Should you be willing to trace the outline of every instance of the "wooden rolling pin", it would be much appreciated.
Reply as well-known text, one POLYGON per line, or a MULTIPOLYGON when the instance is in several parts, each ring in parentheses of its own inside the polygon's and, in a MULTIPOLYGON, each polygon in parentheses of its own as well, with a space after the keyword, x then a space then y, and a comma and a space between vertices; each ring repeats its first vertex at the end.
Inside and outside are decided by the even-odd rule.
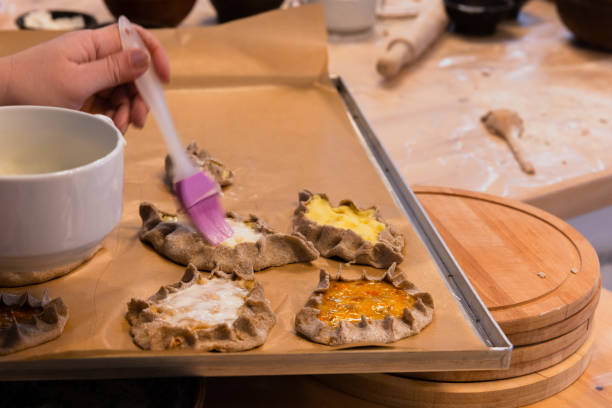
POLYGON ((384 78, 390 78, 396 75, 405 66, 410 64, 422 55, 445 30, 448 24, 448 20, 442 0, 430 0, 431 4, 424 7, 414 21, 410 22, 407 29, 402 33, 395 37, 388 43, 386 51, 377 61, 377 70, 384 78))

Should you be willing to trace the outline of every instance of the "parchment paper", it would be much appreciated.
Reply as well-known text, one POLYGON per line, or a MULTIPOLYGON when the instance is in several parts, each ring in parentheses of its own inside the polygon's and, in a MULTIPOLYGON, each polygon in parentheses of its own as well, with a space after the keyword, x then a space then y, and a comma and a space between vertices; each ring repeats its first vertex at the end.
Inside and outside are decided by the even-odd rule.
MULTIPOLYGON (((347 117, 341 100, 327 77, 325 31, 320 6, 311 6, 293 10, 275 12, 215 28, 166 30, 157 33, 170 55, 173 71, 172 84, 167 92, 168 103, 184 145, 194 139, 235 171, 235 184, 227 189, 223 200, 226 210, 260 215, 275 229, 288 232, 299 189, 307 188, 314 192, 326 192, 334 203, 346 197, 362 206, 378 205, 386 219, 399 228, 406 236, 405 260, 400 267, 418 287, 433 294, 435 305, 434 321, 421 334, 392 344, 392 348, 420 351, 487 350, 463 316, 425 249, 392 199, 360 144, 347 117)), ((162 285, 179 281, 185 268, 163 258, 138 240, 137 234, 141 224, 138 212, 140 202, 149 201, 168 211, 177 210, 177 203, 163 182, 163 164, 166 148, 153 120, 149 119, 144 130, 130 129, 127 134, 124 211, 121 223, 109 236, 103 249, 90 261, 69 275, 31 288, 37 294, 48 288, 52 297, 62 296, 70 311, 71 317, 61 338, 35 348, 1 358, 0 364, 14 360, 104 356, 153 355, 139 349, 132 343, 125 318, 126 304, 131 297, 147 298, 162 285)), ((296 264, 260 272, 255 275, 264 285, 265 293, 278 317, 278 322, 261 348, 245 353, 268 353, 331 350, 325 346, 312 343, 295 335, 293 328, 294 317, 317 284, 319 268, 337 271, 338 262, 321 258, 312 264, 296 264)), ((43 34, 27 34, 28 41, 49 38, 43 34)), ((358 272, 364 267, 352 266, 358 272)))

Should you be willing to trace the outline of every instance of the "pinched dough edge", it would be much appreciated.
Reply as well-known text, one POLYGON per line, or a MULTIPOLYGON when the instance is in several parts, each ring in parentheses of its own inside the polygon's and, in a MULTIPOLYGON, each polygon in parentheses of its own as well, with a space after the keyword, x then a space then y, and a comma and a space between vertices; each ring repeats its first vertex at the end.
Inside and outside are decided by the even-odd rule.
POLYGON ((296 316, 295 323, 295 330, 307 338, 318 343, 334 346, 350 344, 374 344, 391 343, 406 337, 416 335, 432 321, 434 308, 432 296, 427 292, 423 292, 412 283, 406 279, 405 275, 393 264, 382 277, 371 276, 365 270, 359 279, 351 279, 343 277, 341 267, 336 277, 332 277, 327 271, 321 269, 319 284, 307 301, 305 305, 296 316), (402 290, 415 298, 415 304, 410 308, 405 308, 401 317, 393 317, 387 313, 384 319, 371 320, 362 314, 360 323, 352 323, 342 320, 335 328, 318 319, 320 311, 315 307, 321 304, 323 295, 330 288, 330 280, 353 281, 357 280, 380 281, 385 281, 402 290))
MULTIPOLYGON (((200 149, 195 141, 189 144, 186 148, 186 153, 194 165, 213 177, 222 189, 223 188, 233 184, 234 176, 233 171, 227 168, 224 163, 217 159, 204 149, 200 149)), ((165 165, 166 181, 172 190, 173 189, 174 171, 174 165, 169 155, 167 155, 165 159, 165 165)))
POLYGON ((0 329, 0 355, 4 355, 28 348, 33 347, 52 340, 60 336, 63 332, 64 328, 69 316, 68 309, 61 298, 57 298, 50 300, 48 293, 45 291, 41 299, 36 298, 27 292, 20 294, 0 293, 0 305, 10 307, 20 307, 25 306, 35 308, 41 307, 42 311, 38 314, 33 316, 27 321, 19 322, 13 317, 12 322, 8 327, 0 329))
MULTIPOLYGON (((191 227, 176 220, 176 215, 161 211, 151 204, 143 202, 140 206, 140 213, 143 223, 139 235, 142 241, 150 244, 159 253, 173 261, 183 265, 194 264, 198 269, 210 271, 220 269, 229 273, 236 273, 245 276, 254 271, 258 271, 271 267, 284 265, 299 262, 308 262, 318 258, 319 254, 312 243, 308 242, 301 234, 295 233, 290 235, 275 232, 267 227, 264 222, 254 215, 250 215, 244 222, 251 223, 254 230, 264 235, 256 243, 244 242, 232 247, 222 245, 212 246, 205 241, 200 234, 191 227)), ((243 221, 237 214, 228 212, 228 216, 238 221, 243 221)))
MULTIPOLYGON (((307 190, 302 190, 299 194, 299 203, 294 213, 293 220, 293 230, 303 235, 308 241, 312 242, 321 255, 330 258, 337 257, 358 264, 370 265, 379 268, 387 268, 393 264, 402 262, 403 258, 402 252, 404 245, 404 237, 384 220, 376 207, 371 207, 375 212, 375 219, 387 227, 379 233, 378 242, 374 244, 366 240, 352 230, 344 229, 329 225, 321 225, 306 218, 307 204, 315 194, 307 190)), ((359 211, 363 211, 350 200, 342 200, 339 205, 347 205, 359 211)), ((320 193, 319 196, 329 201, 326 194, 320 193)))
POLYGON ((264 295, 263 286, 251 277, 244 278, 234 274, 227 274, 219 270, 214 270, 207 279, 243 279, 251 282, 251 287, 239 312, 237 319, 230 325, 226 323, 218 324, 209 328, 192 330, 163 321, 155 313, 150 310, 151 306, 166 298, 169 294, 178 292, 196 284, 201 274, 194 265, 190 264, 179 282, 161 287, 159 291, 146 300, 132 299, 128 304, 128 310, 126 317, 131 326, 130 332, 136 345, 146 350, 189 349, 200 351, 210 351, 231 352, 248 350, 262 345, 265 341, 269 332, 276 322, 276 317, 271 309, 269 302, 264 295))

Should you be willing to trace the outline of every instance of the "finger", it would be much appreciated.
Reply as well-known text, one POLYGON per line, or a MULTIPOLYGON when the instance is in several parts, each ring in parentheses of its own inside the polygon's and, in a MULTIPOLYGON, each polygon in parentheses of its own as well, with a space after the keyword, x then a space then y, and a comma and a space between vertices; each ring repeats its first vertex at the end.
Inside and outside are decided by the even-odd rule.
POLYGON ((146 117, 149 111, 149 108, 146 103, 142 97, 139 93, 134 83, 130 83, 125 85, 127 93, 131 100, 132 105, 132 109, 130 115, 130 123, 134 123, 137 127, 142 128, 145 123, 146 117))
POLYGON ((113 94, 111 101, 112 105, 116 107, 116 111, 113 116, 113 120, 118 128, 124 134, 129 124, 130 115, 131 107, 131 101, 128 95, 125 87, 118 87, 113 94))
POLYGON ((148 31, 138 25, 134 25, 136 29, 149 51, 157 74, 162 82, 168 83, 170 79, 170 65, 168 57, 159 40, 148 31))
POLYGON ((112 118, 114 122, 117 127, 123 134, 127 131, 129 124, 129 119, 130 109, 128 104, 124 104, 119 106, 112 118))
POLYGON ((129 102, 129 97, 127 89, 127 84, 125 85, 115 87, 110 98, 110 102, 112 106, 117 107, 122 104, 129 102))
MULTIPOLYGON (((170 76, 170 66, 168 58, 165 51, 156 37, 139 25, 134 24, 135 28, 148 49, 156 71, 162 82, 169 82, 170 76)), ((110 55, 121 51, 122 47, 117 23, 109 26, 92 31, 92 38, 97 59, 104 58, 110 55)))
POLYGON ((100 112, 96 112, 97 107, 95 105, 95 101, 96 97, 97 96, 93 95, 88 98, 87 98, 83 104, 80 108, 81 111, 89 113, 98 113, 100 112))
POLYGON ((124 85, 126 88, 128 96, 133 97, 137 95, 139 95, 138 89, 136 87, 134 82, 132 82, 125 85, 124 85))
POLYGON ((147 69, 150 63, 148 54, 142 50, 136 49, 125 51, 121 51, 95 61, 80 65, 79 69, 84 70, 84 74, 80 77, 87 82, 84 84, 91 94, 132 81, 144 73, 147 69))
POLYGON ((107 98, 103 98, 98 95, 93 95, 92 97, 88 98, 80 109, 82 111, 87 112, 92 114, 96 114, 100 113, 105 114, 110 109, 112 109, 110 102, 107 98))
POLYGON ((101 59, 118 52, 122 50, 122 46, 117 23, 101 28, 90 31, 91 37, 96 55, 96 59, 101 59))
POLYGON ((132 98, 130 117, 130 122, 139 128, 141 128, 144 126, 149 109, 148 107, 140 95, 136 95, 136 96, 132 98))

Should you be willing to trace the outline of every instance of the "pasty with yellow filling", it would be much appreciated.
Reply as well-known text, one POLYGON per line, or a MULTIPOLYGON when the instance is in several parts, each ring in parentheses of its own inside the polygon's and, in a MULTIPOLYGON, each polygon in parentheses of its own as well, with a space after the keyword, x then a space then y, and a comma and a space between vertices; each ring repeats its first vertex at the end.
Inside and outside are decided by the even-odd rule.
POLYGON ((331 258, 336 257, 355 263, 369 265, 379 268, 387 268, 394 263, 400 263, 403 259, 402 251, 404 246, 404 237, 390 225, 384 221, 376 208, 360 209, 351 200, 343 200, 337 207, 333 207, 325 194, 314 194, 307 190, 299 192, 299 203, 293 218, 293 231, 303 235, 308 241, 312 242, 322 256, 331 258))

